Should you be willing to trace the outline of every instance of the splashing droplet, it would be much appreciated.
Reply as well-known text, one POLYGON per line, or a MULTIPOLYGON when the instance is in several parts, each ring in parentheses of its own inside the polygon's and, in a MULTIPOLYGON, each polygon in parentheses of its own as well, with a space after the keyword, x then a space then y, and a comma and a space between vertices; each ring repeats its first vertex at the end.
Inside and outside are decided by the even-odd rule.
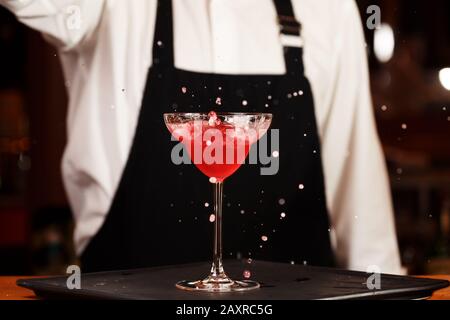
POLYGON ((209 126, 213 127, 214 126, 218 124, 218 119, 217 115, 214 111, 210 111, 212 112, 209 112, 208 117, 208 122, 209 126))
POLYGON ((280 199, 279 199, 278 203, 280 203, 278 204, 282 206, 286 204, 286 200, 282 198, 280 199))
POLYGON ((266 236, 262 236, 261 239, 263 242, 267 242, 268 241, 268 237, 266 236))
POLYGON ((246 279, 250 279, 251 277, 251 272, 249 270, 245 270, 243 273, 243 277, 246 279))
POLYGON ((282 219, 286 218, 286 213, 282 212, 284 213, 281 213, 281 217, 282 219))
POLYGON ((204 205, 207 209, 210 205, 207 201, 204 205))
POLYGON ((210 214, 209 221, 212 223, 216 221, 216 217, 213 213, 211 216, 210 214))
POLYGON ((247 100, 243 100, 242 103, 243 106, 247 106, 248 105, 248 101, 247 100))
POLYGON ((181 89, 181 92, 184 94, 188 93, 187 92, 187 87, 183 86, 181 89))
POLYGON ((222 99, 219 97, 217 97, 216 102, 217 105, 221 106, 222 104, 222 99))
POLYGON ((299 187, 300 190, 304 190, 305 188, 306 187, 302 184, 300 184, 299 187))
POLYGON ((272 154, 273 158, 278 158, 279 156, 279 151, 274 151, 272 154))
POLYGON ((209 180, 210 183, 215 184, 217 183, 217 178, 213 177, 212 176, 209 180))

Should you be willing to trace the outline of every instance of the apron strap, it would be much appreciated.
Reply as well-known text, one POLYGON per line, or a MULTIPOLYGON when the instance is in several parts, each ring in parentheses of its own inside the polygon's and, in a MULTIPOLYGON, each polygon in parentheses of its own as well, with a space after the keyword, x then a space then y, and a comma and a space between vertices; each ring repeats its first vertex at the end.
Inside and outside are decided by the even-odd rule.
POLYGON ((157 6, 156 21, 155 31, 153 45, 153 64, 155 65, 174 66, 174 55, 173 22, 172 4, 172 0, 158 0, 157 6))
POLYGON ((278 22, 280 26, 280 33, 285 35, 296 36, 300 37, 301 31, 301 25, 295 17, 293 9, 291 0, 274 0, 274 4, 277 12, 278 18, 278 22))
MULTIPOLYGON (((278 20, 280 27, 280 37, 282 40, 287 74, 295 76, 303 74, 304 68, 302 59, 301 38, 301 25, 295 17, 292 5, 291 0, 273 0, 276 8, 278 20), (293 45, 294 42, 298 45, 293 45)), ((174 54, 173 17, 172 0, 158 0, 155 32, 153 44, 153 65, 174 66, 174 54)))
POLYGON ((273 0, 277 13, 278 18, 278 23, 280 27, 280 37, 284 50, 284 55, 287 74, 293 76, 300 76, 304 74, 303 55, 303 42, 301 36, 301 31, 302 27, 300 22, 296 19, 291 0, 273 0))

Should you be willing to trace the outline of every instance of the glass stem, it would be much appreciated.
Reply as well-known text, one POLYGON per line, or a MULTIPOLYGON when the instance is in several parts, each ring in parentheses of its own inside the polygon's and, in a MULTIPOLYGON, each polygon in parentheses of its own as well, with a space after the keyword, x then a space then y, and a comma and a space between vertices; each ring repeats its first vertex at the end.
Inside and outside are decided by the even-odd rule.
POLYGON ((222 214, 223 192, 223 182, 217 182, 214 186, 214 212, 215 216, 214 229, 214 250, 213 259, 210 278, 219 280, 227 278, 226 274, 224 272, 222 260, 222 214))

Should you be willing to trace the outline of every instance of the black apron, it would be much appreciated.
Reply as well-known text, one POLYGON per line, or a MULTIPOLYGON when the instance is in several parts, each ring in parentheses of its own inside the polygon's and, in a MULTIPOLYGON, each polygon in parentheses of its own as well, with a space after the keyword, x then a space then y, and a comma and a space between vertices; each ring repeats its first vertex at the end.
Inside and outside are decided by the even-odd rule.
MULTIPOLYGON (((171 160, 171 152, 175 145, 163 120, 163 114, 173 112, 257 112, 272 113, 274 117, 272 129, 280 129, 279 157, 280 165, 278 175, 261 177, 259 165, 244 165, 224 183, 224 215, 223 219, 224 259, 241 257, 282 262, 306 263, 319 266, 334 266, 334 260, 330 241, 320 143, 316 122, 313 99, 310 85, 304 74, 303 49, 295 47, 284 47, 284 53, 287 71, 286 75, 227 75, 192 72, 175 68, 174 59, 172 1, 159 0, 153 52, 153 64, 149 71, 135 136, 129 157, 109 212, 103 225, 91 241, 81 257, 83 270, 87 272, 178 264, 212 259, 213 225, 209 220, 212 210, 212 187, 207 178, 193 165, 175 165, 171 160)), ((274 0, 279 19, 281 34, 300 36, 300 24, 295 20, 291 1, 274 0)))

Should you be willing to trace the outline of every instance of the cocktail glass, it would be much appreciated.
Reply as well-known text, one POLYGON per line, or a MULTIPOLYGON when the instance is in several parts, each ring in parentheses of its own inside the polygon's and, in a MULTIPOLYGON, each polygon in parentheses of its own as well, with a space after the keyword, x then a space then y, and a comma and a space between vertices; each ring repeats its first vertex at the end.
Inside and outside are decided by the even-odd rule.
POLYGON ((268 130, 272 121, 272 115, 261 113, 173 113, 164 115, 165 124, 175 139, 183 143, 192 161, 200 171, 209 177, 210 181, 214 186, 214 214, 210 220, 214 223, 214 247, 212 267, 209 275, 206 279, 195 281, 181 281, 176 284, 177 288, 190 291, 220 292, 243 291, 257 289, 261 286, 256 282, 248 280, 236 281, 227 276, 224 270, 222 259, 222 218, 223 184, 226 179, 236 172, 245 161, 251 148, 268 130))

